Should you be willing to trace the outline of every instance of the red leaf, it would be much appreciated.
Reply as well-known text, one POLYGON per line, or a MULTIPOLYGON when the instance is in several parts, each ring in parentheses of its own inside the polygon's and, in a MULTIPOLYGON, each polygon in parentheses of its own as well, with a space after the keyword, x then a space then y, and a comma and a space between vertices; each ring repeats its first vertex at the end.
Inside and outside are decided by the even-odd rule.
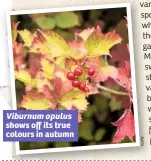
POLYGON ((59 96, 62 89, 63 83, 61 79, 59 78, 55 78, 54 82, 55 81, 54 87, 56 95, 57 96, 59 96))
POLYGON ((50 90, 50 88, 46 85, 44 85, 42 91, 44 95, 48 98, 51 103, 51 108, 54 109, 56 108, 57 103, 54 96, 54 92, 50 90))
MULTIPOLYGON (((118 95, 120 96, 116 96, 117 101, 121 101, 122 107, 127 108, 129 108, 130 107, 132 103, 129 97, 127 96, 122 96, 118 95)), ((122 91, 122 90, 121 89, 121 91, 122 91)))
POLYGON ((14 65, 15 69, 18 69, 16 70, 20 69, 25 68, 25 64, 23 63, 25 63, 24 58, 25 58, 23 48, 23 44, 21 43, 19 43, 15 41, 13 41, 13 51, 14 65))
POLYGON ((129 49, 127 45, 123 44, 119 44, 115 46, 111 49, 111 54, 112 58, 111 61, 114 62, 120 62, 120 63, 124 61, 129 61, 130 57, 129 53, 129 49))
POLYGON ((118 78, 120 82, 124 87, 125 85, 125 87, 128 92, 131 92, 132 90, 131 74, 130 63, 128 61, 124 61, 126 62, 123 62, 118 70, 119 72, 119 77, 118 78))
POLYGON ((132 113, 131 109, 126 109, 124 113, 120 118, 120 119, 113 123, 112 124, 117 127, 117 130, 113 138, 112 143, 118 143, 122 141, 125 137, 128 137, 132 142, 133 140, 133 138, 135 134, 134 119, 133 113, 132 113))
POLYGON ((66 80, 67 81, 62 81, 60 78, 56 77, 55 80, 54 90, 55 89, 54 91, 56 95, 57 98, 62 95, 66 93, 72 89, 73 89, 73 88, 70 81, 66 80))
POLYGON ((41 66, 40 61, 41 56, 39 55, 34 54, 30 53, 29 62, 28 61, 29 65, 29 71, 32 77, 34 78, 36 75, 41 66))

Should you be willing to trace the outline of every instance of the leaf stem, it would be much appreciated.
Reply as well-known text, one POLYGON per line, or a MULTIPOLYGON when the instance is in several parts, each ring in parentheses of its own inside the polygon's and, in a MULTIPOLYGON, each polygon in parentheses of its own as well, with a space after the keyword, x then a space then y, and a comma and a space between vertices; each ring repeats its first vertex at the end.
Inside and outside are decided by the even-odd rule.
POLYGON ((124 88, 125 88, 127 87, 122 84, 117 80, 114 81, 120 86, 124 88))
POLYGON ((129 94, 124 92, 121 92, 111 89, 108 88, 100 85, 101 84, 96 84, 95 86, 99 89, 109 92, 113 94, 118 95, 129 96, 129 94))

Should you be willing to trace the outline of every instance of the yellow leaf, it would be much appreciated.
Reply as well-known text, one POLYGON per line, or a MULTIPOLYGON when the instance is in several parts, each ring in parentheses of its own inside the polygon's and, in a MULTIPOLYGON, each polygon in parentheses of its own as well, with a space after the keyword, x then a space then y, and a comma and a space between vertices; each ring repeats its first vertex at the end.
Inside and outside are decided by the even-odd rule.
POLYGON ((67 43, 66 42, 60 35, 56 33, 51 30, 38 30, 35 35, 33 39, 32 45, 30 51, 31 52, 38 53, 42 53, 44 55, 48 55, 52 57, 56 57, 63 56, 67 55, 68 47, 67 43))
POLYGON ((62 81, 67 81, 67 78, 65 72, 64 72, 60 70, 56 70, 55 75, 55 77, 60 78, 61 78, 62 81))
POLYGON ((15 78, 28 85, 34 87, 36 87, 36 82, 37 84, 36 80, 31 78, 31 76, 28 71, 24 70, 18 70, 20 71, 15 71, 15 78))
POLYGON ((51 105, 49 101, 42 93, 32 92, 31 93, 27 93, 29 94, 24 96, 22 101, 20 105, 20 107, 23 107, 29 110, 46 110, 50 108, 51 106, 51 105))
POLYGON ((29 30, 25 29, 17 32, 19 33, 19 34, 24 42, 24 46, 29 47, 31 46, 32 40, 32 34, 29 30))
POLYGON ((84 43, 83 42, 73 41, 67 44, 69 45, 68 55, 74 59, 78 60, 84 58, 86 56, 87 52, 85 48, 84 47, 84 43))
POLYGON ((61 105, 68 109, 72 109, 73 105, 75 107, 80 111, 85 111, 87 108, 88 103, 85 97, 86 97, 84 93, 79 90, 72 90, 68 92, 61 97, 60 102, 61 105))
POLYGON ((43 58, 41 61, 41 64, 44 76, 45 77, 49 79, 52 79, 54 76, 55 65, 52 63, 47 59, 43 58))
POLYGON ((55 62, 58 67, 59 65, 59 67, 64 69, 65 67, 66 57, 62 56, 61 57, 57 57, 55 62))
POLYGON ((113 46, 119 43, 121 43, 122 40, 120 36, 114 32, 110 32, 106 34, 103 34, 98 26, 94 31, 88 38, 85 44, 85 47, 88 53, 88 57, 94 57, 104 55, 109 55, 110 52, 109 51, 113 46))
POLYGON ((85 57, 87 53, 85 49, 83 48, 76 49, 74 48, 69 48, 68 55, 69 56, 76 60, 79 60, 85 57))

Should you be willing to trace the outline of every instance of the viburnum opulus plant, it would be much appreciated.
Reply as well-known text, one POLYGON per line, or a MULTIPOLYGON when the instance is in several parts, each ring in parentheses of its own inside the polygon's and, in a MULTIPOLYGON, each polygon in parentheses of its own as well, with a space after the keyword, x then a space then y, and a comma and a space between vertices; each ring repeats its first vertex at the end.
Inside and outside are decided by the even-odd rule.
POLYGON ((21 107, 30 110, 50 110, 54 109, 65 110, 78 110, 79 115, 78 117, 79 123, 82 122, 82 115, 87 109, 88 102, 87 99, 90 95, 100 94, 110 98, 109 93, 114 94, 116 98, 122 100, 122 105, 125 109, 125 111, 121 117, 117 121, 112 123, 117 129, 112 141, 114 143, 118 143, 126 137, 129 137, 132 141, 135 134, 134 125, 134 117, 132 111, 132 101, 131 72, 130 67, 129 54, 125 54, 123 50, 128 50, 128 44, 121 48, 116 48, 121 52, 111 50, 116 44, 120 44, 122 40, 120 36, 114 32, 105 33, 104 35, 99 27, 86 29, 79 33, 75 33, 75 40, 71 42, 66 42, 62 36, 51 30, 38 30, 33 33, 26 29, 22 30, 17 30, 18 23, 12 23, 12 34, 15 78, 25 84, 25 93, 19 105, 21 107), (25 63, 26 56, 24 52, 26 46, 27 52, 30 56, 27 63, 25 63), (18 43, 17 39, 18 35, 22 41, 18 43), (114 64, 118 61, 118 65, 114 64))

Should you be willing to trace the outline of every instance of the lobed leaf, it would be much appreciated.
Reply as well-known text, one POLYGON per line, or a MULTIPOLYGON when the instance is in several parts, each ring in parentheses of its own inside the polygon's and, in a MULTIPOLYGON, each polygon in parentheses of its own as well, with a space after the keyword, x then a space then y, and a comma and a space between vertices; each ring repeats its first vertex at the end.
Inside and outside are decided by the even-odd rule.
POLYGON ((23 69, 22 70, 16 71, 15 72, 15 78, 28 85, 34 87, 36 87, 37 82, 36 81, 36 80, 31 78, 31 76, 28 71, 27 71, 23 69))
POLYGON ((70 90, 70 91, 63 95, 62 96, 60 99, 60 101, 59 101, 61 105, 67 108, 67 109, 71 109, 72 107, 73 106, 79 110, 80 111, 85 111, 87 108, 88 103, 85 97, 85 94, 79 90, 70 90))
POLYGON ((56 98, 58 98, 58 102, 59 101, 61 97, 65 95, 74 88, 72 87, 74 86, 72 86, 70 81, 69 80, 68 81, 66 77, 66 80, 63 81, 61 78, 61 76, 59 77, 55 77, 54 82, 54 91, 56 95, 56 98))
POLYGON ((59 35, 51 30, 38 30, 35 35, 33 39, 31 49, 30 47, 30 52, 37 53, 42 53, 40 54, 51 56, 52 58, 55 57, 63 56, 67 55, 68 47, 68 46, 65 40, 59 35))
POLYGON ((74 59, 77 60, 79 60, 85 57, 87 53, 86 49, 84 47, 84 43, 83 42, 73 41, 69 43, 68 42, 69 48, 68 54, 69 53, 68 55, 74 59))
POLYGON ((30 47, 32 42, 33 36, 31 32, 29 30, 25 29, 23 30, 18 31, 19 34, 24 42, 24 46, 29 47, 30 47))
POLYGON ((31 92, 29 93, 23 97, 23 99, 20 105, 20 107, 23 107, 29 110, 46 110, 50 108, 50 103, 48 99, 41 93, 33 92, 31 92))
POLYGON ((135 136, 134 118, 133 114, 131 110, 132 109, 126 109, 124 113, 120 118, 120 119, 113 123, 112 124, 117 127, 117 130, 113 138, 112 143, 116 143, 120 142, 126 137, 127 137, 132 141, 133 141, 133 137, 135 136))
POLYGON ((114 32, 110 32, 106 34, 103 34, 98 26, 91 35, 90 35, 86 41, 85 46, 86 49, 88 53, 88 57, 94 57, 104 55, 109 55, 110 52, 109 51, 113 46, 119 43, 121 43, 122 40, 119 35, 114 32))
POLYGON ((76 35, 80 37, 81 39, 82 37, 82 40, 86 41, 90 35, 94 32, 94 28, 89 28, 87 29, 86 29, 79 33, 76 33, 76 35))
POLYGON ((54 75, 55 67, 56 66, 47 59, 43 58, 42 60, 41 58, 41 66, 43 71, 44 77, 45 77, 51 80, 52 78, 53 80, 54 75))

